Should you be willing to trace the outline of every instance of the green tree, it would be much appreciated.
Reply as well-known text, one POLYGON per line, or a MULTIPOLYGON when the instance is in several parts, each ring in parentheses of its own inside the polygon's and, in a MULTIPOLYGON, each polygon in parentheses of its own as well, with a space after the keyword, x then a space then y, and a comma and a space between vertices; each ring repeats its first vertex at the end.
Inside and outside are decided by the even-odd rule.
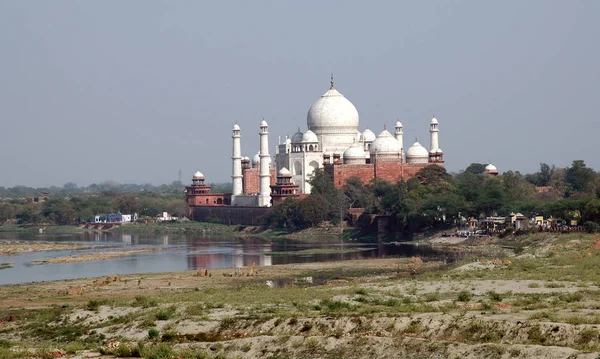
POLYGON ((311 187, 310 193, 320 195, 326 198, 328 202, 332 202, 337 195, 337 190, 330 176, 321 168, 314 171, 309 177, 308 182, 311 187))
POLYGON ((326 220, 331 213, 329 204, 324 196, 320 194, 311 194, 300 202, 300 220, 302 225, 307 226, 315 226, 326 220))
POLYGON ((139 199, 132 194, 122 194, 117 197, 115 201, 115 206, 120 212, 124 214, 128 214, 139 213, 140 209, 140 203, 139 199))
POLYGON ((478 163, 472 163, 462 172, 466 173, 477 174, 483 174, 487 165, 486 164, 478 163))
POLYGON ((499 179, 495 178, 489 178, 485 181, 481 195, 478 199, 476 203, 476 207, 480 213, 484 213, 489 216, 490 216, 498 212, 499 209, 503 206, 504 202, 504 191, 503 186, 499 179))
POLYGON ((575 193, 584 194, 591 194, 594 192, 596 180, 596 174, 594 170, 585 166, 584 160, 574 160, 571 166, 565 170, 565 181, 569 188, 567 192, 570 196, 575 193))
POLYGON ((374 197, 367 187, 363 183, 361 179, 357 177, 353 177, 346 180, 346 184, 342 188, 343 193, 349 201, 351 208, 363 208, 367 211, 371 211, 374 205, 374 197))
POLYGON ((76 223, 76 218, 77 218, 74 207, 72 202, 68 200, 60 198, 54 198, 56 199, 51 199, 43 203, 42 214, 49 220, 57 224, 64 225, 72 224, 76 223))
POLYGON ((502 174, 502 181, 504 188, 505 200, 508 204, 512 204, 519 201, 529 201, 534 199, 536 195, 536 190, 535 186, 527 181, 525 179, 519 172, 508 171, 502 174))

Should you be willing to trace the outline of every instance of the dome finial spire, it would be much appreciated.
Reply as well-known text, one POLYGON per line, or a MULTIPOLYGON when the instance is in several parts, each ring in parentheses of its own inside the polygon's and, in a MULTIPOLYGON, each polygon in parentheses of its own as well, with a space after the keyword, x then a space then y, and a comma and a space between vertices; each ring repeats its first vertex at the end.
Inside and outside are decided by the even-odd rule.
POLYGON ((333 73, 331 73, 330 82, 330 89, 333 89, 334 87, 334 78, 333 73))
POLYGON ((415 142, 418 142, 418 137, 415 137, 415 142))
POLYGON ((387 130, 387 123, 384 123, 384 130, 387 130))

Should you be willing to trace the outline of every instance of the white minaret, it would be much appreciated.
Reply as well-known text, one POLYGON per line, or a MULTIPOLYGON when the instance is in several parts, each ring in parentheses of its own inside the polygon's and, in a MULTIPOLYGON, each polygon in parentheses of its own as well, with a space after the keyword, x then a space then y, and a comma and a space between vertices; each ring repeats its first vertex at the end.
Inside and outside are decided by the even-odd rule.
POLYGON ((438 136, 439 132, 438 125, 438 120, 434 117, 433 117, 430 122, 430 152, 436 152, 439 148, 439 141, 438 136))
POLYGON ((402 124, 399 120, 396 122, 395 129, 395 136, 396 140, 400 143, 400 147, 402 150, 403 152, 403 128, 402 124))
POLYGON ((271 206, 270 172, 270 159, 268 147, 269 147, 268 140, 268 123, 263 119, 260 125, 260 170, 259 174, 260 180, 258 204, 260 207, 271 206))
POLYGON ((242 173, 241 158, 242 160, 241 151, 241 141, 240 128, 236 121, 233 127, 232 131, 233 131, 232 137, 233 141, 232 168, 232 180, 233 184, 232 199, 233 204, 235 204, 235 196, 242 195, 242 173))

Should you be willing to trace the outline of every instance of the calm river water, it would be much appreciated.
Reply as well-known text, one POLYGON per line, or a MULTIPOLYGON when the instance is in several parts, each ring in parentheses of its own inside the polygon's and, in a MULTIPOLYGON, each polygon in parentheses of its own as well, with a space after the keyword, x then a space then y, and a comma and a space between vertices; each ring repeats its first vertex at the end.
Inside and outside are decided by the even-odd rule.
POLYGON ((92 233, 43 235, 0 233, 0 241, 20 240, 70 242, 110 245, 114 249, 160 247, 161 251, 137 253, 110 260, 55 264, 32 262, 36 259, 58 257, 77 254, 105 251, 107 249, 31 252, 10 256, 0 256, 0 263, 13 262, 12 267, 0 270, 0 285, 124 274, 179 271, 200 269, 233 268, 243 266, 265 266, 294 263, 317 262, 392 256, 399 256, 403 257, 418 256, 424 259, 444 259, 451 261, 462 258, 466 255, 460 252, 439 252, 428 246, 400 245, 376 243, 371 244, 314 239, 311 243, 300 243, 290 240, 273 242, 269 240, 245 238, 241 239, 218 236, 205 236, 162 234, 128 234, 92 233), (322 251, 334 249, 333 253, 302 253, 308 250, 322 251))

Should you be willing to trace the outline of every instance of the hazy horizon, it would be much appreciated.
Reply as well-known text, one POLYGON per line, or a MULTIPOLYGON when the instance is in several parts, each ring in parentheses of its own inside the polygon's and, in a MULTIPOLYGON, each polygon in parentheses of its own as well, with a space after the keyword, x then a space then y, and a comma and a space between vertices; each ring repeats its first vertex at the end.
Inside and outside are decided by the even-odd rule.
POLYGON ((600 113, 600 50, 596 44, 600 26, 595 18, 600 11, 600 1, 417 2, 308 1, 298 2, 95 1, 91 2, 65 1, 43 2, 8 0, 0 2, 0 70, 0 117, 2 126, 0 186, 61 186, 68 181, 83 186, 102 182, 167 184, 177 180, 181 168, 183 184, 199 169, 211 183, 231 182, 231 127, 236 120, 242 128, 242 154, 251 157, 258 151, 260 121, 265 118, 269 125, 271 155, 280 136, 291 135, 300 127, 305 132, 307 109, 328 89, 330 73, 334 73, 336 88, 359 109, 361 131, 368 127, 378 134, 386 123, 390 129, 398 118, 403 123, 405 149, 418 137, 422 145, 429 146, 428 123, 434 113, 440 124, 440 141, 448 171, 457 172, 473 162, 495 164, 501 173, 509 169, 527 173, 537 172, 540 161, 564 168, 577 158, 599 171, 600 161, 592 147, 600 122, 592 117, 600 113))

